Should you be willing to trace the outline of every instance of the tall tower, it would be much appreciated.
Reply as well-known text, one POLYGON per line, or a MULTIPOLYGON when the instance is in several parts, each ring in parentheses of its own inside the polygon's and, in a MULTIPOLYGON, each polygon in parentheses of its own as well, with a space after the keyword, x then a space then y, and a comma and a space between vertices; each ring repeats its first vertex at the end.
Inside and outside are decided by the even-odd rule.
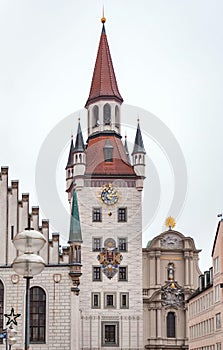
POLYGON ((143 349, 142 323, 143 319, 142 286, 142 212, 141 207, 145 160, 145 151, 139 124, 137 130, 133 154, 134 164, 131 165, 128 153, 127 142, 123 145, 121 134, 121 107, 123 100, 118 88, 105 29, 105 18, 102 17, 102 30, 89 96, 85 106, 88 112, 88 142, 84 146, 80 123, 78 126, 75 147, 72 140, 66 171, 68 197, 70 204, 75 193, 77 199, 82 237, 81 256, 82 272, 79 297, 80 301, 79 306, 81 314, 80 327, 80 349, 105 349, 109 348, 130 350, 143 349))

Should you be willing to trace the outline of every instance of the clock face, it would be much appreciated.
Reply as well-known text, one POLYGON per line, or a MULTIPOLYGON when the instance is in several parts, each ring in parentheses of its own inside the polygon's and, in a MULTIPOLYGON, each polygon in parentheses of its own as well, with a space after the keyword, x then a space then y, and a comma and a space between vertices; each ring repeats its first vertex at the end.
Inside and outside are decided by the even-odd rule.
POLYGON ((109 184, 104 187, 101 193, 101 198, 104 203, 108 205, 112 205, 115 204, 118 200, 119 196, 118 191, 114 188, 113 188, 111 184, 109 184))

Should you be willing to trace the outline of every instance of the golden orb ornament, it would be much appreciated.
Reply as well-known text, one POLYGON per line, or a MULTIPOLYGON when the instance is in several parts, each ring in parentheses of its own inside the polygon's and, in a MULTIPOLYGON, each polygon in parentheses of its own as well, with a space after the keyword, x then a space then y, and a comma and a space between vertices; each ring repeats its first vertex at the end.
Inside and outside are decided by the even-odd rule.
POLYGON ((106 22, 106 18, 104 16, 101 18, 101 22, 104 24, 106 22))
POLYGON ((167 218, 165 222, 165 226, 169 228, 170 229, 174 228, 176 224, 175 219, 174 218, 170 216, 170 217, 167 218))

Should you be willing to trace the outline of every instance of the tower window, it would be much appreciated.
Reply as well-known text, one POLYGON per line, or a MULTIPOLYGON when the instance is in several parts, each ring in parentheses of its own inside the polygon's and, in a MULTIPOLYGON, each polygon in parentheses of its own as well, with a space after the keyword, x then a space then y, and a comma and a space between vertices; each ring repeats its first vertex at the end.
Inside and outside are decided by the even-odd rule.
POLYGON ((111 107, 107 102, 104 106, 103 111, 103 115, 104 125, 110 125, 111 121, 111 107))
POLYGON ((122 252, 126 252, 127 250, 127 239, 125 238, 119 238, 118 241, 119 251, 122 252))
POLYGON ((101 238, 93 238, 93 251, 100 251, 101 247, 101 238))
POLYGON ((46 323, 46 296, 45 292, 42 288, 38 287, 32 287, 30 290, 30 342, 35 343, 45 343, 46 323))
POLYGON ((101 222, 102 220, 102 212, 101 208, 93 208, 92 219, 93 222, 101 222))
POLYGON ((92 308, 100 308, 100 293, 92 293, 92 308))
POLYGON ((93 281, 101 281, 101 267, 93 267, 93 281))
POLYGON ((118 129, 120 125, 120 113, 119 108, 117 105, 115 108, 115 125, 118 129))
POLYGON ((125 309, 129 308, 129 293, 120 293, 120 308, 125 309))
POLYGON ((170 338, 174 338, 176 337, 175 332, 175 313, 173 312, 168 312, 167 317, 167 337, 170 338))
POLYGON ((123 208, 118 208, 118 222, 126 222, 127 220, 127 208, 125 207, 123 208))
POLYGON ((126 281, 128 280, 127 271, 127 267, 119 267, 119 281, 126 281))
POLYGON ((115 308, 116 306, 116 294, 114 293, 105 293, 104 296, 104 307, 107 308, 115 308))
POLYGON ((96 104, 93 108, 93 126, 98 126, 99 124, 99 109, 97 105, 96 104))

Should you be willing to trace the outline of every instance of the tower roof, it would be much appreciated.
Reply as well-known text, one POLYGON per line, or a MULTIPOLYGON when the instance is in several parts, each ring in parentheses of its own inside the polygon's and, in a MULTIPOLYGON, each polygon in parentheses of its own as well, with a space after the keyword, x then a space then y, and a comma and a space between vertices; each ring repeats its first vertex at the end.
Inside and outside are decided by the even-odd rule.
POLYGON ((70 224, 70 228, 69 239, 68 243, 81 242, 82 242, 82 238, 80 222, 78 206, 77 195, 75 190, 74 189, 73 196, 72 207, 70 224))
POLYGON ((84 144, 82 132, 80 122, 79 120, 78 125, 77 134, 76 138, 75 145, 73 152, 84 152, 85 147, 84 144))
POLYGON ((105 132, 100 134, 95 137, 89 138, 88 145, 86 149, 86 175, 94 175, 119 176, 119 175, 126 176, 136 176, 133 168, 130 164, 123 144, 120 136, 114 133, 105 132), (104 158, 104 154, 103 150, 106 145, 108 146, 108 139, 109 141, 109 145, 113 150, 112 162, 106 162, 104 158))
POLYGON ((73 155, 74 149, 73 140, 73 136, 71 139, 70 151, 69 152, 68 160, 67 164, 66 169, 71 166, 73 165, 73 155))
POLYGON ((85 106, 86 107, 93 102, 97 101, 100 99, 114 99, 121 103, 124 102, 118 88, 109 47, 106 34, 104 22, 105 22, 105 18, 103 16, 102 21, 103 25, 98 50, 91 86, 89 96, 85 106))
POLYGON ((134 147, 132 154, 141 153, 147 154, 146 153, 143 142, 140 126, 138 121, 138 124, 136 134, 135 140, 134 147))

